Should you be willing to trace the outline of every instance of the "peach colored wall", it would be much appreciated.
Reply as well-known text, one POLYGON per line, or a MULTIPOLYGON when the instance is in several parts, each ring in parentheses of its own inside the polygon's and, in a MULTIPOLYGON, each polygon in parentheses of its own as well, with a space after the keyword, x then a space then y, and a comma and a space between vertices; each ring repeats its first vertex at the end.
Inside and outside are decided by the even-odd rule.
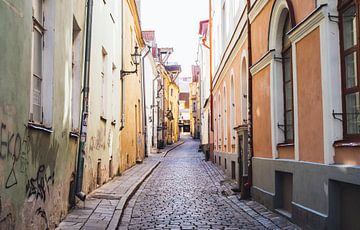
POLYGON ((315 8, 315 1, 311 0, 293 0, 290 2, 292 2, 294 10, 296 24, 300 22, 306 18, 315 8))
POLYGON ((320 32, 318 28, 312 32, 296 44, 297 62, 298 106, 299 148, 300 160, 314 162, 323 163, 324 159, 323 138, 323 126, 322 95, 321 70, 320 43, 320 32))
POLYGON ((283 146, 285 147, 278 147, 278 158, 283 159, 295 159, 294 154, 294 146, 285 146, 287 147, 283 146))
POLYGON ((267 4, 257 17, 255 19, 251 25, 251 29, 252 37, 251 35, 252 49, 252 63, 255 63, 267 52, 268 48, 268 38, 269 22, 272 8, 274 0, 270 0, 267 4))
MULTIPOLYGON (((232 148, 231 145, 232 131, 233 127, 231 127, 231 119, 230 121, 231 115, 230 109, 231 101, 231 76, 232 70, 234 74, 235 106, 235 110, 236 126, 240 125, 240 121, 242 121, 241 114, 240 96, 241 78, 240 80, 241 64, 241 56, 245 48, 247 51, 247 42, 245 41, 243 46, 239 49, 234 59, 231 63, 227 70, 224 74, 224 77, 220 77, 216 83, 213 92, 216 99, 216 103, 214 107, 214 111, 217 117, 218 113, 219 105, 220 107, 218 96, 220 91, 221 99, 221 107, 224 105, 223 100, 224 95, 223 92, 224 88, 224 84, 226 84, 226 95, 227 101, 226 105, 227 115, 227 135, 228 139, 225 145, 224 140, 224 133, 225 129, 222 125, 222 131, 221 135, 218 131, 218 126, 217 127, 217 132, 221 137, 222 141, 222 145, 220 149, 217 147, 215 148, 219 151, 230 152, 236 153, 236 148, 232 148)), ((222 116, 221 125, 223 124, 223 107, 220 112, 222 116)), ((214 124, 219 126, 217 118, 217 123, 218 124, 214 124)), ((215 137, 217 136, 215 133, 215 137)))
POLYGON ((253 85, 253 132, 254 154, 257 157, 265 157, 272 158, 271 133, 271 124, 270 113, 271 115, 270 106, 270 66, 268 66, 252 77, 253 85))
POLYGON ((335 149, 335 155, 334 160, 336 164, 356 165, 360 165, 360 147, 341 147, 335 149))

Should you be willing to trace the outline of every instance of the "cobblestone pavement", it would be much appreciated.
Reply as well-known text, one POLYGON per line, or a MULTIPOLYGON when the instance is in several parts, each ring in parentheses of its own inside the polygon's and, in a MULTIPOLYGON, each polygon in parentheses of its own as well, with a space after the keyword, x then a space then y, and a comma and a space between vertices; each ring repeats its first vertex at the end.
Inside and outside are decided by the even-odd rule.
POLYGON ((274 214, 255 202, 251 201, 240 201, 236 195, 231 193, 229 187, 231 184, 224 181, 224 176, 213 164, 204 161, 202 154, 197 152, 199 143, 188 138, 184 144, 168 154, 161 164, 145 182, 130 201, 124 212, 119 229, 296 229, 298 228, 285 219, 274 214))
POLYGON ((124 172, 121 176, 116 177, 112 180, 94 191, 86 197, 86 202, 82 202, 78 203, 77 207, 70 212, 63 221, 59 224, 58 229, 69 229, 73 230, 78 229, 116 229, 125 206, 132 195, 144 180, 160 162, 167 153, 177 146, 183 143, 179 142, 171 146, 168 146, 157 154, 149 154, 149 157, 144 160, 142 164, 138 164, 124 172))

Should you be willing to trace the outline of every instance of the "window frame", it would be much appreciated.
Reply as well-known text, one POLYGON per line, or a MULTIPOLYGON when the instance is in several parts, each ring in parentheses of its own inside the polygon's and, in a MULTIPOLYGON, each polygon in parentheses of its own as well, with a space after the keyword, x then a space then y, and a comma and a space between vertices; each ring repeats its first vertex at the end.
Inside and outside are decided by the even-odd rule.
POLYGON ((45 18, 44 11, 44 2, 42 2, 41 7, 41 14, 39 20, 33 12, 32 19, 32 24, 33 22, 32 29, 32 66, 31 81, 30 106, 29 122, 39 125, 44 125, 44 110, 43 108, 44 104, 43 99, 44 99, 43 95, 44 73, 44 36, 46 31, 44 23, 45 18), (39 120, 34 118, 34 78, 41 80, 39 98, 40 96, 40 116, 39 120), (40 66, 40 76, 35 72, 34 67, 35 63, 34 62, 35 56, 34 58, 35 50, 35 33, 41 34, 41 50, 38 52, 41 53, 40 66))
POLYGON ((282 46, 282 52, 281 50, 282 58, 282 68, 283 74, 282 72, 283 81, 282 79, 283 85, 283 103, 284 111, 283 115, 284 121, 284 144, 293 144, 294 142, 294 137, 295 133, 294 126, 294 102, 293 75, 292 48, 292 44, 290 43, 288 47, 284 47, 284 37, 286 34, 286 27, 287 23, 291 23, 290 12, 288 12, 288 14, 285 20, 284 25, 283 31, 282 46), (287 110, 286 105, 286 83, 291 82, 290 83, 291 85, 291 97, 292 101, 291 110, 287 110), (285 60, 284 55, 289 52, 290 66, 290 80, 286 82, 285 71, 285 60), (290 140, 287 136, 288 131, 287 118, 286 114, 291 111, 292 117, 292 134, 293 138, 291 139, 290 140))
POLYGON ((346 96, 355 93, 360 93, 360 33, 359 29, 360 21, 360 15, 359 17, 360 9, 360 0, 339 0, 338 8, 339 16, 339 25, 340 47, 341 71, 342 104, 343 116, 343 138, 347 140, 360 140, 360 134, 348 134, 348 129, 346 103, 346 96), (347 10, 353 6, 355 6, 356 14, 356 20, 357 26, 356 45, 353 46, 345 50, 344 43, 344 30, 342 17, 343 13, 347 10), (347 89, 346 82, 346 74, 345 61, 345 57, 353 53, 356 53, 357 62, 356 67, 357 65, 357 82, 358 80, 357 86, 352 87, 347 89))

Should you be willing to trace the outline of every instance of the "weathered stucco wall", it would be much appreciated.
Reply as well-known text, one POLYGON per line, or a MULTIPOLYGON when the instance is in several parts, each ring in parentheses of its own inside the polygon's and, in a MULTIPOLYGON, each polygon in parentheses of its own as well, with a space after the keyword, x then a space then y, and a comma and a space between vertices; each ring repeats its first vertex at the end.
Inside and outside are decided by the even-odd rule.
POLYGON ((117 9, 120 11, 120 2, 109 2, 105 4, 103 1, 94 1, 93 12, 93 18, 90 73, 89 110, 87 137, 85 149, 85 162, 83 184, 83 191, 90 192, 99 186, 107 182, 114 176, 119 174, 120 170, 119 139, 118 140, 120 125, 120 97, 121 91, 120 87, 121 43, 109 38, 121 38, 121 12, 114 12, 112 9, 117 9), (115 24, 112 18, 117 22, 115 24))
MULTIPOLYGON (((141 111, 142 100, 141 93, 142 86, 141 73, 140 68, 136 74, 128 75, 124 77, 124 102, 125 114, 124 127, 120 132, 120 171, 122 172, 132 166, 138 161, 143 160, 145 155, 144 148, 143 121, 142 117, 144 115, 141 111)), ((124 9, 123 26, 123 41, 124 45, 123 58, 123 68, 127 71, 135 70, 135 65, 132 64, 130 54, 134 53, 135 42, 139 43, 139 39, 135 32, 136 30, 135 19, 130 10, 128 3, 124 1, 123 5, 124 9)))
POLYGON ((8 31, 0 36, 0 51, 2 55, 0 62, 0 68, 2 72, 0 78, 0 213, 0 229, 37 229, 53 228, 67 212, 70 184, 73 178, 77 148, 77 140, 69 137, 71 126, 71 117, 69 113, 70 105, 71 72, 72 32, 73 14, 75 14, 82 30, 83 29, 85 5, 83 1, 77 1, 76 5, 71 1, 57 2, 53 5, 55 13, 54 20, 55 35, 53 41, 54 56, 52 60, 54 68, 53 83, 52 115, 51 133, 29 128, 28 123, 30 104, 31 66, 32 22, 32 1, 0 1, 0 31, 8 31))

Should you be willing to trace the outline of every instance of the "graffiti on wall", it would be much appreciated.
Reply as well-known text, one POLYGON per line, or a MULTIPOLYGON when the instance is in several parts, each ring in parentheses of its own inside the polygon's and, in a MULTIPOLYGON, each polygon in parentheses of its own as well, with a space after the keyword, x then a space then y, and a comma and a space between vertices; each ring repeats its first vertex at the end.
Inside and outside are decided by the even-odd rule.
POLYGON ((46 230, 47 230, 49 229, 47 215, 44 209, 40 207, 36 210, 36 215, 40 216, 43 220, 44 219, 46 227, 46 230))
POLYGON ((21 173, 26 173, 28 166, 28 154, 30 150, 29 143, 26 138, 22 138, 20 134, 15 132, 8 131, 6 124, 1 123, 0 130, 0 159, 4 160, 7 159, 11 162, 11 168, 10 172, 6 178, 5 188, 7 189, 13 187, 18 183, 17 176, 15 168, 18 165, 21 173))
POLYGON ((13 217, 11 213, 7 213, 7 214, 3 216, 2 213, 3 209, 2 211, 2 204, 1 195, 0 197, 0 230, 2 225, 9 227, 9 226, 13 226, 14 220, 13 222, 13 217))
POLYGON ((35 178, 30 178, 27 183, 26 186, 26 190, 27 198, 29 198, 33 196, 37 199, 42 199, 45 203, 46 199, 46 195, 49 191, 49 184, 53 185, 54 183, 54 172, 50 175, 46 175, 46 169, 45 165, 44 165, 39 166, 39 167, 35 178))

